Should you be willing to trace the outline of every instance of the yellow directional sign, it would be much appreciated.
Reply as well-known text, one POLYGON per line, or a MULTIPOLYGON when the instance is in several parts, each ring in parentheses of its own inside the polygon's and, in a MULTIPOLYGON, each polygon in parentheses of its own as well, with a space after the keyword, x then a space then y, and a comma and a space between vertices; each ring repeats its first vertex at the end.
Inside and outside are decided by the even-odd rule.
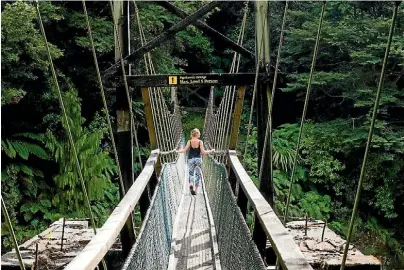
POLYGON ((177 83, 177 76, 169 76, 169 85, 176 85, 177 83))

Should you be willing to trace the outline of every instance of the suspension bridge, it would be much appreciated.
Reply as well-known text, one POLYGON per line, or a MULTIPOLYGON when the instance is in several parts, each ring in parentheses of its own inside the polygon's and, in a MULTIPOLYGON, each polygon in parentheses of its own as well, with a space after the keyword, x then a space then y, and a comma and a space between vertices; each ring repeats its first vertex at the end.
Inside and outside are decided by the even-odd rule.
MULTIPOLYGON (((249 5, 245 6, 237 43, 198 20, 221 4, 217 1, 209 2, 191 15, 166 1, 156 3, 182 18, 180 22, 150 41, 146 40, 135 1, 109 2, 114 22, 116 53, 116 63, 102 74, 99 68, 86 6, 83 0, 83 9, 86 19, 93 56, 118 170, 121 194, 121 200, 104 224, 98 229, 92 212, 67 116, 41 18, 40 3, 36 2, 38 20, 48 53, 48 57, 54 84, 67 125, 67 130, 80 178, 95 236, 85 247, 64 269, 108 269, 104 257, 115 242, 120 237, 125 260, 122 269, 271 269, 305 270, 313 269, 286 228, 290 198, 302 134, 321 35, 321 28, 326 6, 325 2, 314 3, 322 5, 308 83, 287 204, 282 220, 274 213, 271 183, 272 179, 272 121, 271 117, 288 7, 286 2, 275 68, 273 73, 269 69, 268 5, 263 1, 254 3, 256 14, 256 53, 252 53, 243 47, 246 17, 249 5), (220 40, 229 48, 235 51, 230 71, 222 74, 156 74, 149 51, 191 24, 220 40), (215 154, 204 155, 202 169, 203 176, 201 192, 194 196, 190 195, 188 185, 187 157, 174 151, 185 145, 185 140, 182 128, 180 108, 175 93, 182 86, 209 86, 210 90, 202 136, 208 149, 216 149, 215 154), (253 92, 247 137, 251 134, 252 112, 257 105, 259 141, 258 146, 259 189, 254 183, 238 157, 244 153, 236 150, 245 92, 248 86, 253 92), (133 89, 141 90, 152 153, 142 167, 141 173, 133 180, 133 142, 137 143, 137 132, 132 113, 131 98, 133 89), (119 73, 123 84, 117 87, 117 132, 115 141, 104 92, 104 82, 119 73), (131 53, 130 48, 129 14, 134 10, 142 46, 131 53), (256 73, 239 73, 240 56, 256 58, 256 73), (144 59, 146 75, 131 75, 129 61, 144 59), (140 232, 136 234, 133 215, 136 205, 140 205, 142 223, 140 232), (219 105, 215 107, 214 87, 222 86, 225 90, 219 105), (173 91, 173 108, 170 107, 162 92, 165 87, 173 91), (252 208, 254 220, 252 232, 247 224, 248 205, 252 208), (267 240, 275 257, 271 265, 266 258, 267 240)), ((386 50, 377 94, 351 222, 341 261, 341 270, 349 266, 349 249, 354 219, 358 209, 358 204, 369 147, 371 143, 376 115, 392 38, 399 2, 394 2, 395 7, 386 44, 386 50)), ((14 246, 23 270, 25 267, 15 237, 14 246)), ((2 209, 12 233, 12 227, 2 198, 2 209)))

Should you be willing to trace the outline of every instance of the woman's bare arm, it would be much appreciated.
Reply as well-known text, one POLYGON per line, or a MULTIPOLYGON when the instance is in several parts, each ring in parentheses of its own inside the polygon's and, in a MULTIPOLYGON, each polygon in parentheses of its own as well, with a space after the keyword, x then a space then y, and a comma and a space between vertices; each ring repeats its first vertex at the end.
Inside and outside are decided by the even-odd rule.
POLYGON ((200 146, 202 155, 203 154, 208 154, 214 152, 215 150, 213 149, 206 151, 204 147, 203 141, 200 141, 200 146))
POLYGON ((185 147, 182 149, 175 151, 178 153, 183 153, 187 151, 188 151, 188 150, 190 146, 190 141, 188 141, 185 147))

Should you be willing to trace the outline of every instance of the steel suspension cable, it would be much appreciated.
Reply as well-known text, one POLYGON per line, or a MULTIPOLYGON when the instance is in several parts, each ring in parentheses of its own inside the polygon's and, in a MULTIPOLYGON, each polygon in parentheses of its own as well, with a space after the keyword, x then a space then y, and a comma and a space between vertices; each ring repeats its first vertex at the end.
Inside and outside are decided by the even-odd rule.
MULTIPOLYGON (((232 119, 232 115, 236 90, 236 86, 232 86, 231 88, 230 99, 230 105, 228 117, 228 122, 226 127, 225 134, 228 135, 230 131, 230 124, 232 119)), ((245 29, 246 22, 248 9, 248 5, 246 4, 244 13, 243 18, 241 34, 239 45, 242 46, 243 44, 245 29)), ((239 53, 238 55, 235 67, 234 73, 238 73, 239 71, 240 64, 241 60, 241 56, 239 53)), ((227 157, 227 155, 222 155, 224 156, 220 156, 221 160, 222 163, 226 163, 227 157)), ((230 136, 226 136, 224 142, 228 147, 230 140, 230 136)), ((224 145, 221 148, 223 149, 224 145)))
MULTIPOLYGON (((179 124, 180 116, 178 119, 178 112, 171 114, 168 109, 161 91, 161 88, 156 88, 158 100, 157 105, 164 109, 163 118, 162 133, 165 138, 167 142, 168 148, 176 148, 181 142, 181 135, 182 129, 179 124), (171 131, 172 128, 175 128, 179 130, 178 135, 178 141, 175 141, 174 135, 171 131)), ((141 42, 142 46, 147 42, 144 32, 143 27, 141 23, 137 5, 135 0, 133 0, 133 5, 134 3, 139 33, 141 38, 141 42)), ((148 53, 144 55, 146 70, 150 70, 150 74, 155 74, 155 71, 150 52, 146 52, 148 53)), ((172 153, 170 155, 173 160, 176 154, 171 150, 167 151, 172 153)), ((175 105, 177 105, 177 101, 175 98, 175 105)))
POLYGON ((249 117, 249 121, 247 125, 247 133, 246 140, 244 148, 243 159, 243 164, 245 165, 246 156, 248 148, 248 139, 249 139, 252 126, 252 120, 254 107, 256 94, 256 91, 258 83, 258 77, 259 71, 260 65, 259 67, 260 62, 261 61, 257 60, 255 76, 254 84, 253 89, 253 93, 250 111, 249 117))
MULTIPOLYGON (((167 159, 172 161, 176 155, 173 150, 175 148, 174 144, 174 140, 172 132, 171 133, 170 123, 173 118, 168 112, 167 106, 165 103, 165 99, 162 93, 161 88, 156 88, 156 86, 153 90, 154 95, 150 96, 153 100, 153 105, 158 112, 155 116, 156 128, 160 138, 162 150, 166 150, 166 153, 170 155, 164 159, 167 163, 167 159)), ((150 66, 151 74, 155 74, 155 69, 150 54, 148 54, 148 61, 150 66)), ((146 40, 143 30, 142 31, 143 38, 145 42, 146 40)))
MULTIPOLYGON (((254 109, 256 95, 258 84, 258 78, 260 66, 261 61, 260 60, 258 56, 257 58, 257 51, 258 51, 262 50, 264 43, 264 39, 262 38, 258 49, 256 44, 256 64, 255 77, 254 82, 252 99, 250 108, 249 119, 247 126, 247 133, 245 141, 244 148, 243 158, 242 161, 244 166, 248 149, 248 141, 250 137, 251 133, 252 126, 252 120, 254 109)), ((236 182, 235 192, 235 196, 238 197, 239 191, 239 184, 240 183, 236 182)), ((262 32, 264 32, 264 30, 267 24, 267 20, 265 20, 262 26, 262 32)))
MULTIPOLYGON (((223 122, 223 118, 226 111, 227 107, 229 93, 230 91, 228 86, 226 86, 225 89, 222 99, 219 106, 219 111, 218 116, 216 120, 216 127, 214 131, 215 135, 214 138, 218 138, 215 141, 214 148, 216 149, 220 149, 220 141, 223 136, 224 136, 223 127, 225 121, 227 121, 227 117, 226 119, 225 117, 223 122)), ((231 69, 233 69, 233 65, 232 65, 231 69)), ((232 63, 234 64, 235 62, 232 63)))
MULTIPOLYGON (((220 120, 224 118, 226 120, 221 121, 219 129, 221 131, 218 140, 218 149, 222 151, 227 139, 228 130, 230 126, 231 118, 231 113, 233 105, 234 95, 236 89, 231 86, 226 87, 227 93, 223 101, 225 105, 224 106, 223 115, 218 119, 220 120)), ((245 30, 246 20, 248 10, 248 6, 246 3, 244 10, 244 12, 239 34, 237 44, 242 44, 245 30)), ((235 52, 233 58, 232 65, 229 73, 234 73, 236 69, 238 70, 240 59, 237 52, 235 52), (239 60, 237 64, 237 59, 239 60)), ((224 162, 225 156, 219 157, 220 162, 224 162)))
MULTIPOLYGON (((225 89, 222 99, 222 100, 219 106, 219 112, 216 125, 215 132, 217 135, 213 137, 218 139, 216 140, 215 141, 214 148, 222 150, 222 139, 225 135, 225 127, 227 123, 228 119, 224 116, 227 116, 230 97, 231 88, 228 86, 226 86, 225 89), (224 121, 220 121, 223 119, 224 117, 224 121)), ((238 53, 234 52, 232 62, 229 73, 234 73, 234 71, 236 64, 237 54, 238 53)), ((241 39, 243 29, 243 25, 241 25, 240 30, 237 41, 237 44, 239 44, 241 39)))
POLYGON ((17 240, 8 212, 2 196, 1 197, 1 208, 7 224, 9 228, 9 231, 11 235, 12 240, 16 253, 20 265, 20 269, 25 270, 25 266, 20 252, 17 240))
MULTIPOLYGON (((164 142, 163 142, 161 137, 159 136, 161 127, 159 123, 159 118, 157 117, 158 113, 158 108, 154 97, 156 88, 149 88, 149 92, 151 108, 152 112, 152 117, 155 124, 155 128, 157 144, 158 144, 159 148, 162 148, 164 142)), ((164 163, 165 163, 166 156, 160 156, 160 160, 164 163)))
POLYGON ((136 125, 133 118, 130 120, 132 121, 133 133, 135 141, 136 149, 137 147, 138 158, 139 162, 138 162, 140 166, 140 169, 143 170, 143 166, 142 161, 140 150, 138 139, 137 132, 138 128, 137 130, 136 125))
POLYGON ((116 40, 116 44, 119 52, 120 59, 120 63, 124 85, 126 95, 128 103, 129 109, 130 117, 133 118, 132 104, 128 86, 125 68, 123 60, 123 55, 122 48, 120 43, 119 34, 117 27, 118 23, 114 13, 114 10, 112 1, 110 0, 109 3, 113 20, 114 27, 114 31, 117 38, 116 40))
MULTIPOLYGON (((256 40, 255 45, 256 67, 256 71, 254 83, 253 94, 251 105, 249 118, 249 122, 247 126, 247 134, 245 143, 245 147, 243 157, 243 163, 245 163, 245 159, 248 147, 248 140, 250 136, 252 125, 252 120, 255 102, 256 94, 258 86, 258 78, 260 66, 260 64, 262 64, 259 58, 258 52, 262 51, 262 50, 264 43, 264 37, 262 37, 261 42, 261 44, 257 44, 257 27, 255 27, 255 32, 256 40)), ((261 32, 265 33, 264 32, 269 18, 265 18, 264 23, 263 21, 261 32)), ((237 182, 236 181, 235 196, 238 197, 239 193, 239 183, 237 182)), ((254 214, 252 217, 252 224, 254 224, 256 217, 254 214)), ((266 71, 269 72, 269 70, 266 71)))
POLYGON ((269 139, 269 150, 270 172, 270 183, 273 183, 273 155, 272 150, 273 152, 272 141, 272 118, 273 104, 274 100, 279 68, 282 45, 283 45, 284 30, 286 22, 286 18, 289 1, 286 1, 285 4, 283 18, 279 43, 276 62, 272 88, 269 106, 267 121, 262 155, 261 157, 260 168, 259 172, 258 183, 261 181, 263 172, 264 162, 268 141, 269 139))
MULTIPOLYGON (((173 132, 171 132, 175 130, 176 123, 175 125, 174 120, 174 116, 175 118, 174 111, 172 114, 171 112, 168 108, 164 98, 163 96, 163 102, 165 110, 165 116, 167 120, 167 122, 168 130, 167 130, 169 137, 169 145, 170 149, 176 149, 175 133, 173 132)), ((173 152, 170 156, 171 161, 174 161, 175 159, 175 155, 173 152)), ((167 88, 171 91, 173 90, 171 88, 167 88)), ((160 94, 162 95, 161 91, 160 94)))
MULTIPOLYGON (((155 126, 157 134, 157 137, 161 137, 160 138, 161 143, 159 147, 164 151, 169 151, 170 145, 170 141, 167 136, 168 131, 167 125, 166 110, 164 110, 163 97, 162 99, 160 88, 155 87, 150 89, 152 94, 150 97, 153 105, 155 107, 154 120, 156 124, 155 126)), ((150 66, 151 73, 155 75, 154 67, 152 63, 151 57, 152 56, 148 55, 150 66)), ((167 156, 162 156, 163 162, 167 162, 167 156)), ((144 39, 146 41, 145 36, 144 39)))
POLYGON ((210 134, 210 129, 211 125, 207 125, 210 121, 212 106, 213 108, 213 96, 214 86, 211 86, 210 89, 209 97, 208 102, 208 107, 205 114, 205 118, 203 130, 204 135, 204 139, 209 146, 210 146, 210 142, 209 141, 206 137, 205 134, 210 134))
POLYGON ((225 107, 225 102, 227 99, 228 93, 228 91, 229 93, 227 85, 223 94, 223 96, 219 106, 218 111, 215 118, 215 127, 213 131, 214 136, 213 139, 213 147, 216 149, 218 149, 219 145, 219 141, 222 135, 222 128, 223 121, 219 121, 221 120, 224 113, 225 107))
MULTIPOLYGON (((218 119, 221 123, 220 127, 221 133, 221 134, 218 139, 218 148, 219 150, 223 150, 224 144, 225 139, 227 135, 226 130, 227 125, 230 120, 229 116, 231 116, 230 111, 230 105, 232 102, 232 98, 231 100, 233 90, 232 87, 227 87, 227 94, 225 98, 225 104, 223 112, 223 115, 218 119)), ((219 162, 221 162, 222 157, 219 157, 219 162)))
MULTIPOLYGON (((154 88, 155 99, 155 103, 157 107, 158 112, 159 112, 156 116, 156 120, 157 118, 159 122, 160 132, 160 136, 162 137, 163 145, 163 151, 167 151, 171 150, 169 144, 170 144, 168 136, 167 125, 166 111, 164 110, 164 106, 163 101, 160 94, 161 93, 159 88, 154 88)), ((167 156, 166 159, 166 163, 168 159, 168 157, 167 156)))
MULTIPOLYGON (((279 41, 276 63, 271 95, 270 104, 267 121, 267 125, 266 129, 263 149, 263 153, 261 159, 261 165, 259 175, 259 182, 261 181, 262 175, 263 160, 264 160, 267 144, 268 137, 269 139, 269 148, 270 170, 270 181, 272 190, 272 194, 274 194, 273 188, 274 184, 273 179, 274 172, 273 171, 273 152, 272 129, 272 116, 273 106, 276 88, 278 75, 278 71, 280 62, 281 52, 284 36, 284 32, 289 1, 287 0, 285 3, 283 18, 281 29, 281 33, 279 41)), ((279 269, 279 258, 277 258, 275 268, 277 270, 279 269)), ((274 207, 275 209, 275 202, 274 207)))
MULTIPOLYGON (((164 101, 165 100, 163 96, 160 88, 153 88, 151 91, 153 92, 151 96, 155 109, 155 111, 158 111, 161 117, 157 117, 157 115, 154 115, 154 120, 156 123, 156 130, 162 137, 159 144, 160 145, 168 150, 175 148, 174 135, 170 130, 174 127, 174 114, 172 115, 170 114, 166 105, 164 101)), ((138 8, 135 1, 133 1, 134 6, 135 10, 141 43, 142 47, 146 43, 146 39, 140 19, 139 12, 138 8)), ((150 53, 149 52, 146 54, 144 54, 145 67, 147 72, 150 72, 150 74, 154 74, 155 72, 150 53)), ((175 155, 173 152, 168 158, 173 159, 175 155)))
MULTIPOLYGON (((160 127, 157 116, 156 107, 158 110, 154 97, 156 89, 157 88, 148 88, 151 105, 152 115, 153 121, 156 125, 155 124, 156 134, 161 132, 159 132, 160 127)), ((135 12, 137 20, 137 24, 138 26, 141 45, 142 46, 146 43, 146 39, 143 30, 142 25, 140 19, 139 11, 135 0, 133 3, 135 8, 135 12)), ((154 73, 154 69, 152 65, 150 53, 148 52, 147 54, 143 54, 143 56, 145 64, 146 74, 150 75, 154 73)), ((156 136, 157 144, 161 147, 163 146, 163 142, 161 140, 160 136, 156 136)), ((164 163, 166 158, 165 156, 160 156, 161 161, 164 163)))
MULTIPOLYGON (((140 19, 139 11, 137 6, 136 1, 133 1, 134 6, 135 10, 136 19, 138 27, 141 44, 141 46, 144 46, 145 42, 146 43, 143 37, 144 34, 142 33, 143 31, 140 19)), ((145 64, 146 74, 149 75, 148 61, 146 57, 147 57, 148 52, 147 54, 143 54, 143 56, 145 64)))
POLYGON ((311 66, 310 75, 309 73, 308 83, 305 100, 301 121, 298 138, 294 160, 293 166, 291 174, 289 189, 288 194, 287 201, 284 214, 283 224, 285 225, 286 223, 289 205, 290 203, 291 193, 294 179, 297 163, 299 152, 302 135, 303 131, 304 123, 307 111, 308 103, 310 95, 311 89, 312 79, 315 67, 318 52, 320 37, 326 2, 324 1, 322 5, 322 8, 318 26, 317 35, 313 55, 311 66))
MULTIPOLYGON (((180 118, 178 118, 178 112, 179 112, 177 96, 177 88, 175 87, 170 88, 170 89, 172 97, 172 102, 174 106, 172 114, 170 110, 169 113, 169 117, 171 125, 170 131, 174 130, 176 132, 170 132, 170 133, 172 137, 173 147, 174 145, 173 149, 177 149, 179 147, 182 140, 182 135, 181 137, 182 129, 180 123, 180 118)), ((176 156, 174 152, 173 156, 174 160, 176 156)))
POLYGON ((341 267, 340 269, 344 270, 352 234, 353 227, 355 222, 356 215, 358 210, 360 196, 365 174, 366 167, 368 159, 368 155, 372 141, 375 123, 381 95, 381 90, 383 86, 387 63, 393 37, 394 29, 400 2, 395 2, 395 6, 390 27, 385 53, 383 61, 382 68, 377 90, 375 103, 374 104, 370 126, 362 165, 355 200, 348 231, 341 267))
MULTIPOLYGON (((79 176, 80 181, 85 198, 86 203, 90 216, 94 233, 95 234, 97 233, 96 228, 96 224, 94 215, 92 211, 90 201, 85 183, 80 164, 77 151, 74 142, 66 110, 65 108, 61 90, 58 81, 51 54, 42 20, 41 14, 39 8, 39 4, 38 0, 35 1, 36 6, 36 10, 40 28, 44 41, 48 59, 52 74, 54 85, 57 91, 59 101, 66 124, 66 129, 71 147, 72 147, 75 162, 79 176)), ((104 259, 102 259, 102 262, 104 269, 107 269, 104 259)))
POLYGON ((209 148, 213 148, 212 145, 211 138, 212 140, 212 130, 214 121, 214 113, 213 109, 214 101, 213 95, 214 97, 214 86, 211 86, 210 91, 208 104, 208 108, 206 111, 204 127, 203 131, 204 133, 204 139, 209 147, 209 148))
POLYGON ((132 107, 132 101, 130 96, 128 84, 123 59, 123 55, 122 48, 120 42, 119 35, 117 27, 118 23, 114 14, 114 10, 113 5, 111 0, 109 0, 109 3, 112 16, 113 20, 113 24, 114 32, 117 38, 116 41, 116 46, 117 46, 120 58, 120 63, 124 85, 126 95, 129 108, 129 112, 132 126, 131 133, 133 139, 133 134, 136 133, 136 141, 135 139, 136 147, 137 149, 139 154, 138 155, 139 162, 140 163, 142 168, 142 162, 140 153, 140 149, 137 138, 137 131, 134 124, 134 119, 132 107))
MULTIPOLYGON (((239 41, 239 45, 242 46, 243 44, 245 32, 246 23, 248 10, 248 2, 246 2, 243 15, 241 33, 239 41)), ((231 112, 233 111, 235 92, 236 94, 236 86, 232 86, 232 90, 231 95, 229 115, 228 118, 229 118, 226 130, 226 134, 229 134, 231 118, 232 117, 231 112)), ((240 64, 241 60, 241 54, 237 54, 237 59, 233 73, 238 73, 239 71, 240 64)), ((228 157, 226 156, 222 156, 222 163, 228 157)), ((228 139, 226 141, 227 145, 229 142, 230 138, 228 135, 228 139)))
POLYGON ((102 79, 98 63, 95 47, 93 38, 92 31, 86 7, 85 0, 82 0, 82 4, 85 16, 88 32, 88 34, 90 41, 92 51, 93 59, 95 65, 97 76, 99 86, 103 103, 105 114, 107 120, 108 128, 109 135, 110 135, 113 148, 114 156, 117 166, 118 170, 118 174, 120 185, 121 190, 123 195, 126 194, 123 181, 118 154, 116 145, 113 133, 112 125, 110 119, 106 98, 102 81, 102 79))
MULTIPOLYGON (((247 127, 247 133, 243 157, 243 164, 245 161, 248 148, 248 140, 251 134, 252 124, 252 120, 255 102, 256 95, 258 84, 258 78, 260 66, 261 62, 257 54, 257 52, 262 50, 264 42, 264 38, 262 38, 258 48, 256 48, 256 65, 255 78, 254 83, 252 100, 250 109, 249 120, 247 127)), ((262 32, 264 32, 264 30, 267 24, 267 20, 265 20, 262 26, 262 32)))
MULTIPOLYGON (((168 115, 168 109, 165 103, 165 100, 162 93, 161 88, 157 88, 157 100, 161 110, 161 122, 163 123, 162 128, 163 132, 162 133, 163 136, 166 141, 166 149, 169 151, 173 149, 173 144, 172 133, 170 129, 170 119, 168 115)), ((169 160, 172 155, 170 153, 169 160)))
MULTIPOLYGON (((154 97, 157 110, 159 112, 156 116, 156 118, 159 124, 158 125, 160 129, 160 136, 162 137, 163 145, 163 150, 167 151, 171 152, 170 151, 174 149, 173 143, 174 139, 173 139, 171 130, 170 129, 170 117, 168 113, 168 109, 165 103, 165 100, 163 96, 162 92, 160 88, 154 88, 155 95, 154 97)), ((169 160, 172 158, 173 153, 169 153, 171 154, 166 158, 169 160)))

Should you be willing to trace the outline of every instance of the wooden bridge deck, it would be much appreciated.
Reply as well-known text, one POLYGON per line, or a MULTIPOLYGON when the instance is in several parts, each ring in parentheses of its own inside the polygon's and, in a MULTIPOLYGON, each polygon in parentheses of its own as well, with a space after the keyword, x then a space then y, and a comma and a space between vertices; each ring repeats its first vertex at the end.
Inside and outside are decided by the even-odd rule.
POLYGON ((184 194, 180 206, 177 218, 173 230, 172 247, 170 256, 168 269, 174 269, 183 270, 187 269, 198 270, 221 270, 218 256, 217 245, 213 223, 213 220, 208 200, 203 188, 199 189, 196 195, 191 195, 187 185, 184 189, 184 194))
POLYGON ((182 208, 178 218, 178 222, 174 228, 173 243, 174 246, 170 258, 170 269, 186 270, 184 269, 203 270, 214 269, 213 252, 213 247, 210 230, 210 225, 204 197, 201 193, 193 196, 188 193, 184 197, 182 208))

